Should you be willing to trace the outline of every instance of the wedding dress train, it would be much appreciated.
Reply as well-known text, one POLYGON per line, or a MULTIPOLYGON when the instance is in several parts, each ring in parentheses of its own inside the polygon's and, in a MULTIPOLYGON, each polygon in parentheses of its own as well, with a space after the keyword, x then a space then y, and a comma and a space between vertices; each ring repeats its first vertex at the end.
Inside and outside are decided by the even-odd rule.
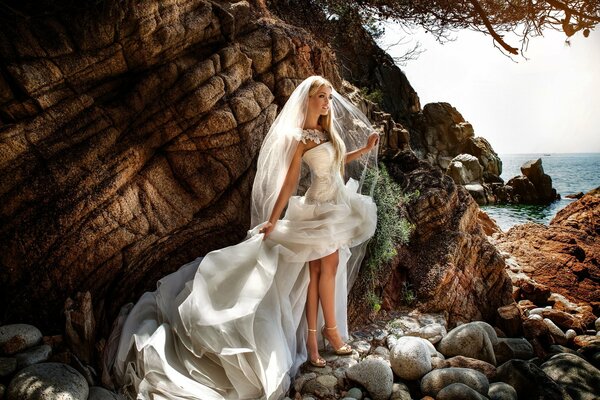
POLYGON ((130 393, 142 399, 277 399, 287 392, 290 381, 306 358, 306 324, 304 313, 309 276, 307 261, 323 257, 339 249, 340 253, 336 282, 336 315, 341 336, 347 338, 346 311, 347 285, 347 265, 353 247, 364 242, 374 234, 376 222, 376 207, 371 198, 357 193, 358 183, 351 178, 345 186, 339 172, 333 169, 334 149, 330 142, 325 142, 305 152, 303 158, 311 170, 311 185, 305 195, 291 197, 284 218, 278 222, 268 238, 264 241, 258 226, 250 231, 246 240, 236 245, 214 251, 183 266, 158 282, 156 291, 144 294, 130 312, 123 326, 113 372, 119 384, 128 388, 130 393))

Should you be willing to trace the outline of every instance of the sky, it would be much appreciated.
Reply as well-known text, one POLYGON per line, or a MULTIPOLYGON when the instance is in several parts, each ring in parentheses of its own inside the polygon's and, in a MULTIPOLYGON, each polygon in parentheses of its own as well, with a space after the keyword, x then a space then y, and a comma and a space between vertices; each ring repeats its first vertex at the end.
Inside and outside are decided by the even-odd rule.
MULTIPOLYGON (((474 126, 475 135, 485 137, 498 154, 525 153, 579 153, 600 152, 600 29, 592 31, 587 39, 579 31, 571 40, 571 46, 566 45, 564 32, 549 31, 542 37, 531 38, 525 57, 513 56, 514 62, 494 47, 491 37, 482 33, 465 30, 450 34, 455 40, 441 45, 420 27, 408 33, 394 25, 388 25, 384 36, 378 41, 383 49, 404 37, 400 44, 387 49, 391 56, 400 56, 419 41, 424 52, 417 58, 400 67, 419 96, 422 107, 431 102, 449 102, 474 126)), ((521 48, 520 42, 508 39, 509 46, 521 48)))

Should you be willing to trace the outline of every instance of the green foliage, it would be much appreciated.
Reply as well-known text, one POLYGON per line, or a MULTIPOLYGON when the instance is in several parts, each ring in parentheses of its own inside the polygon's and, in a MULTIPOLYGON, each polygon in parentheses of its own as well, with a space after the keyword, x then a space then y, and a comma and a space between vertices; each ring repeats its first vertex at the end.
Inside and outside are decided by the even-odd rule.
MULTIPOLYGON (((377 226, 376 231, 368 246, 368 256, 365 267, 367 291, 367 300, 374 311, 378 311, 380 307, 380 299, 374 292, 377 278, 383 267, 397 255, 396 246, 408 243, 414 227, 402 214, 403 205, 419 194, 417 192, 407 195, 403 194, 399 185, 391 179, 384 164, 380 164, 380 169, 368 169, 363 187, 367 188, 371 187, 375 179, 373 195, 374 200, 377 205, 377 226)), ((408 304, 412 304, 416 298, 411 288, 406 287, 406 293, 402 296, 408 304)))
POLYGON ((381 104, 383 101, 383 92, 379 89, 374 89, 372 90, 368 88, 362 88, 361 91, 362 96, 368 100, 378 104, 381 104))
POLYGON ((413 289, 411 284, 405 281, 404 283, 403 281, 402 294, 402 298, 405 304, 409 306, 411 306, 416 300, 416 295, 413 289))

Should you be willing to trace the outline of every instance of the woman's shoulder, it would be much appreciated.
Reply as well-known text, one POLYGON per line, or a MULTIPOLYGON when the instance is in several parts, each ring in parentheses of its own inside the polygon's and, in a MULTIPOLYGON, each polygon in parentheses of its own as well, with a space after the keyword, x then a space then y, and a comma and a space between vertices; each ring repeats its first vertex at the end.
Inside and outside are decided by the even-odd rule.
POLYGON ((306 144, 306 140, 310 140, 318 144, 319 144, 323 141, 328 141, 328 135, 326 131, 322 129, 312 128, 309 129, 305 128, 302 132, 301 138, 302 142, 306 144))

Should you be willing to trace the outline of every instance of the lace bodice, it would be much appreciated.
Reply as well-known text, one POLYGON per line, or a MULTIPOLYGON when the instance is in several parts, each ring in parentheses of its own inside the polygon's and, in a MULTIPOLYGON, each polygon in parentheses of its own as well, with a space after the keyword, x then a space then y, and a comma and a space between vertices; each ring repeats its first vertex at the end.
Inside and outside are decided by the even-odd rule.
POLYGON ((316 129, 303 129, 302 133, 302 137, 301 139, 304 144, 306 144, 306 140, 311 140, 317 144, 319 144, 328 140, 328 136, 326 132, 316 129))
POLYGON ((331 142, 327 141, 304 152, 303 158, 309 167, 311 174, 311 183, 305 194, 305 202, 311 204, 316 204, 328 202, 331 203, 337 203, 343 186, 343 181, 338 168, 334 168, 335 150, 331 142))

